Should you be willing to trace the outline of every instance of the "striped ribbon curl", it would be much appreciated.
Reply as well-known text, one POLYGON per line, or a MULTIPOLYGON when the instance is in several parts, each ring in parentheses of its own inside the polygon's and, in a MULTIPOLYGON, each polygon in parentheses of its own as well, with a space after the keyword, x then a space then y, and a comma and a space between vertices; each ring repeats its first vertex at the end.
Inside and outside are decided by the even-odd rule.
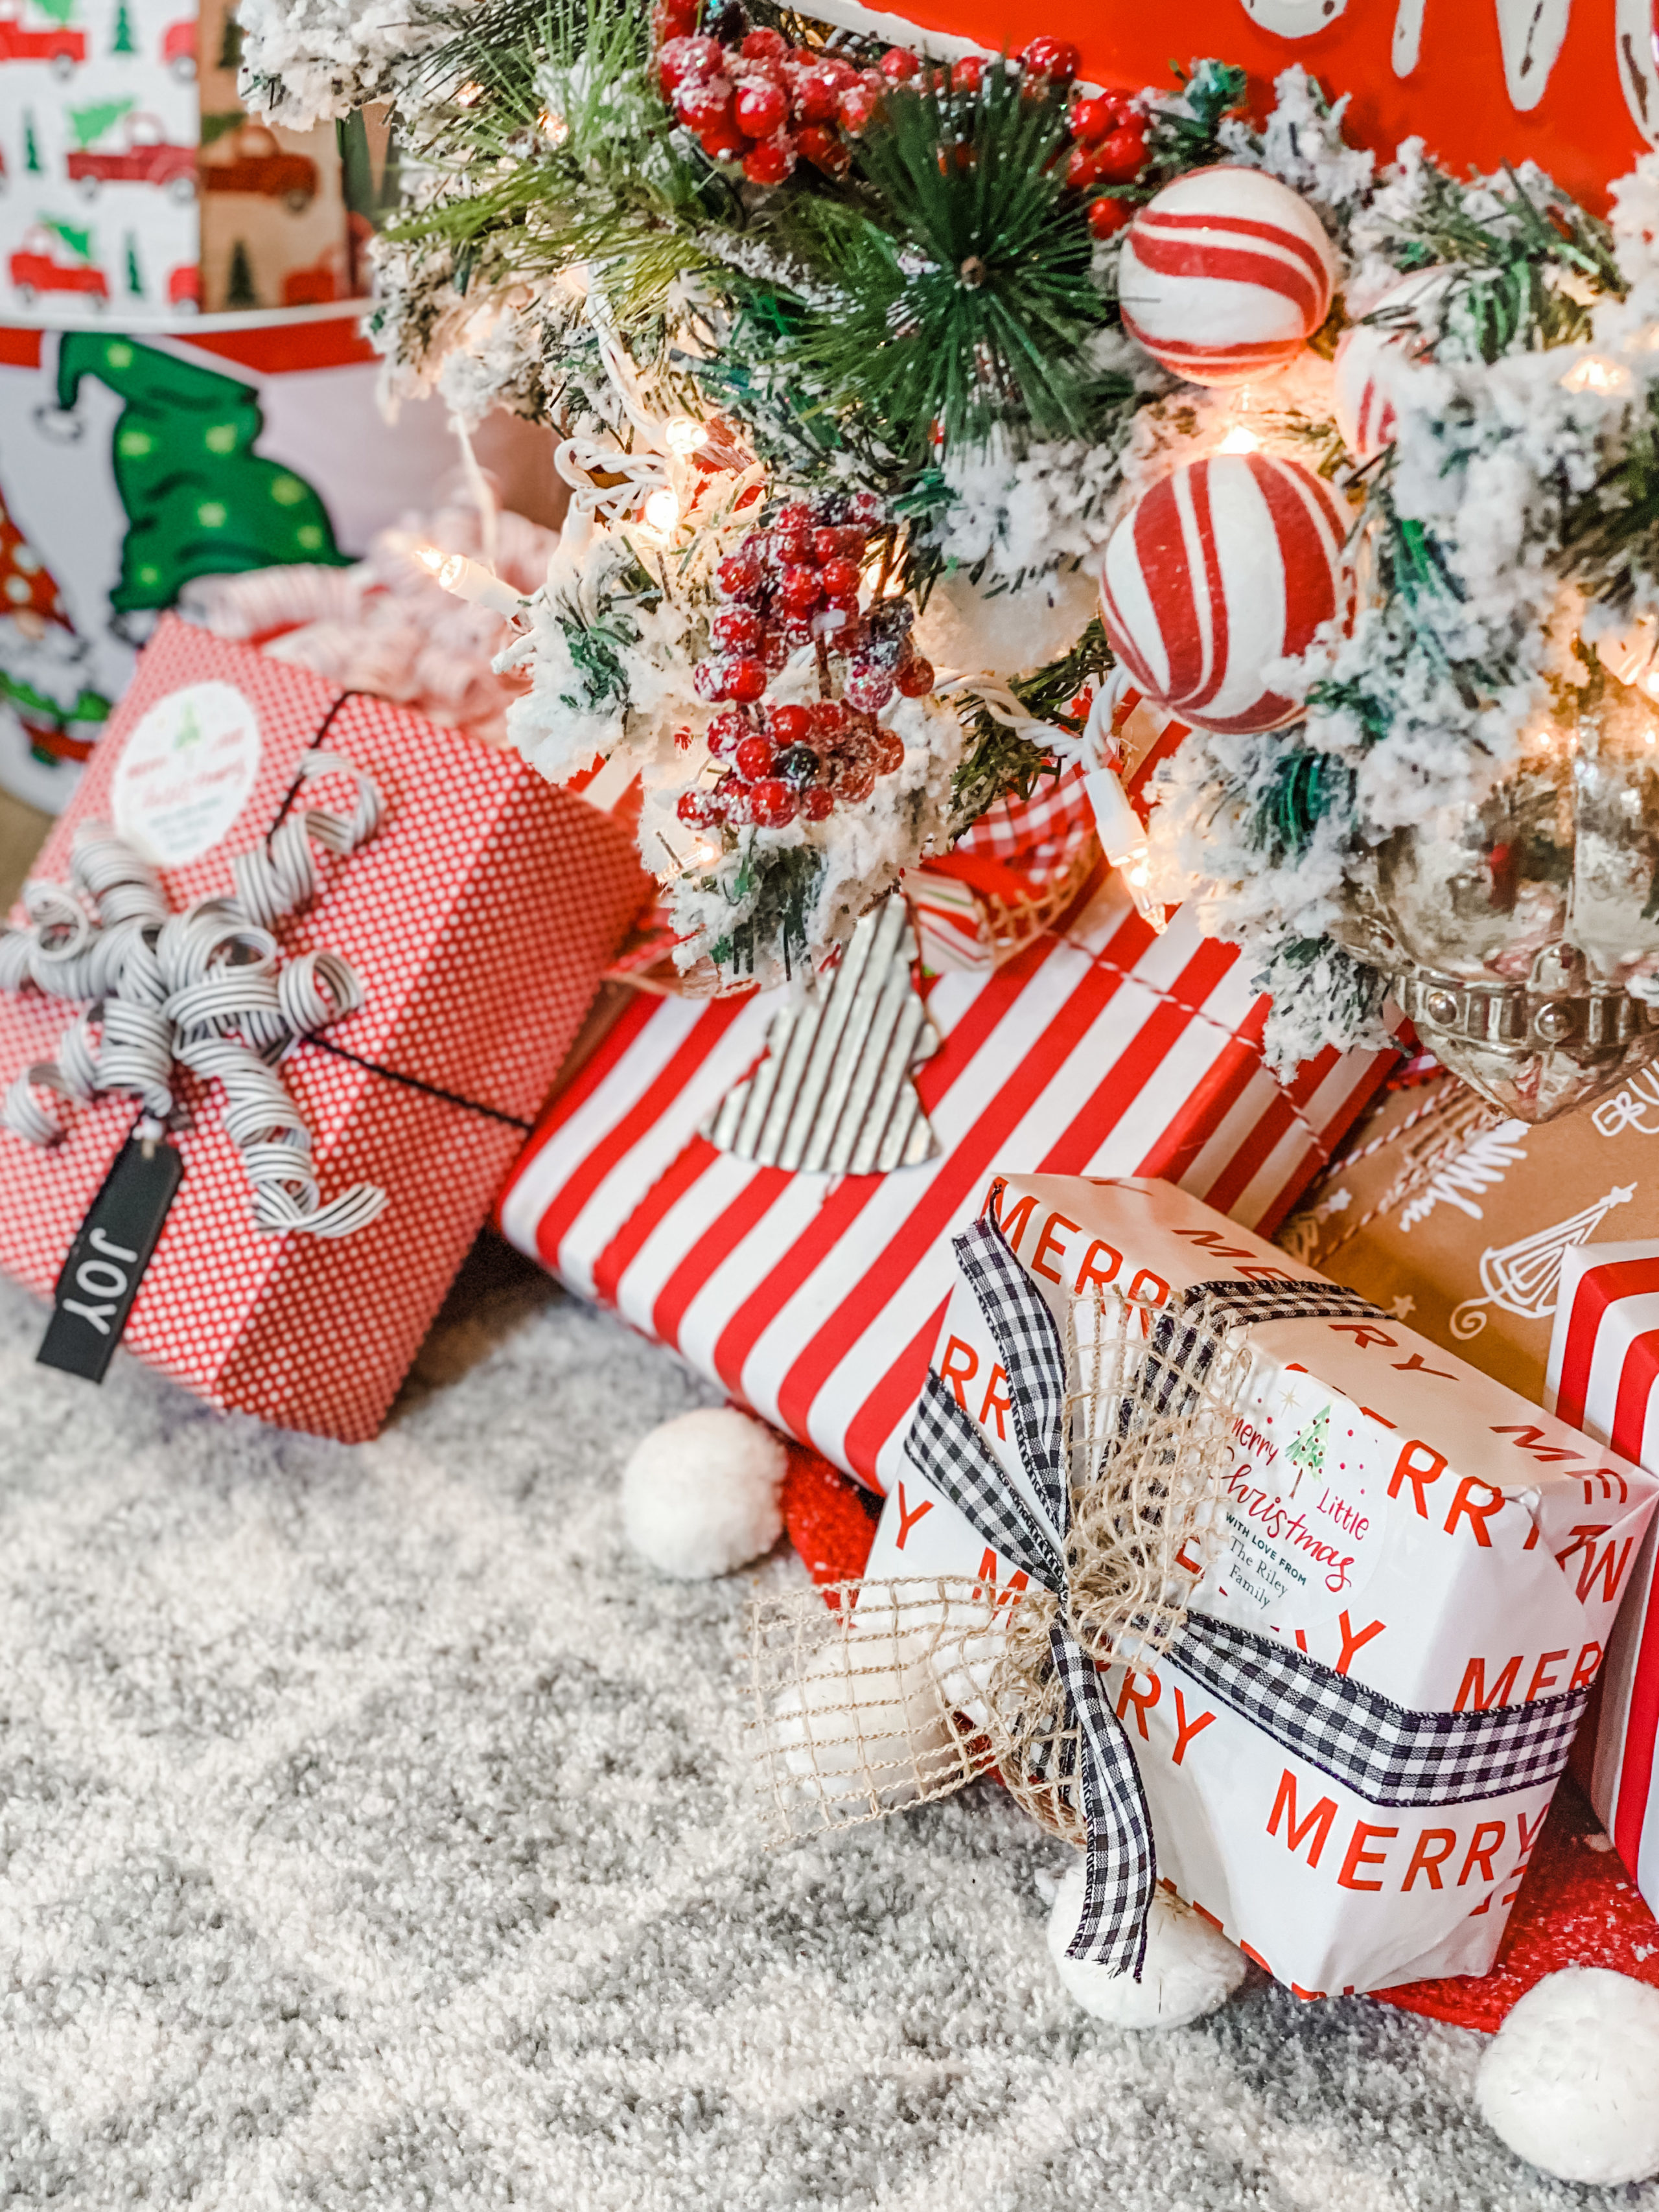
POLYGON ((32 883, 24 889, 25 925, 0 930, 0 989, 31 988, 82 1005, 50 1062, 33 1063, 13 1081, 0 1107, 0 1123, 39 1147, 61 1142, 66 1127, 41 1095, 85 1106, 103 1091, 134 1095, 156 1132, 175 1114, 175 1066, 222 1086, 222 1124, 238 1152, 252 1191, 252 1218, 261 1231, 347 1237, 374 1219, 387 1203, 384 1190, 360 1182, 324 1203, 314 1170, 311 1131, 275 1069, 294 1042, 360 1009, 364 997, 356 970, 341 955, 322 949, 284 962, 275 931, 281 921, 313 902, 323 884, 313 847, 343 859, 377 830, 383 804, 373 780, 337 753, 311 752, 299 771, 303 782, 335 773, 351 778, 357 796, 349 814, 312 806, 292 811, 263 844, 233 857, 234 891, 170 915, 155 870, 105 823, 82 823, 73 836, 69 886, 32 883))

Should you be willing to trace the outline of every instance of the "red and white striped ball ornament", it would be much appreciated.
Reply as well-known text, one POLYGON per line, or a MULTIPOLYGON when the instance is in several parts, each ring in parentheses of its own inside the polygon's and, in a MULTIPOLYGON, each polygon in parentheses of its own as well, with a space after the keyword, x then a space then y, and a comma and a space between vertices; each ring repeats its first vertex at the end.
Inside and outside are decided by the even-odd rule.
POLYGON ((1119 293, 1122 326, 1162 364, 1179 376, 1206 386, 1227 386, 1273 374, 1285 366, 1323 322, 1330 307, 1337 268, 1334 247, 1316 213, 1295 191, 1262 171, 1213 164, 1181 177, 1164 187, 1137 214, 1128 230, 1120 261, 1119 293))
POLYGON ((1193 725, 1228 733, 1263 732, 1297 718, 1303 708, 1269 689, 1263 672, 1273 660, 1306 651, 1321 624, 1352 611, 1343 560, 1347 518, 1328 484, 1301 464, 1262 454, 1217 454, 1178 468, 1144 492, 1118 523, 1106 545, 1102 582, 1102 618, 1112 647, 1146 698, 1193 725))
POLYGON ((1395 441, 1397 416, 1389 388, 1423 352, 1428 342, 1412 314, 1432 307, 1450 282, 1449 271, 1436 269, 1411 274, 1384 294, 1370 313, 1385 317, 1381 322, 1362 319, 1345 331, 1334 355, 1333 395, 1335 419, 1345 442, 1358 460, 1367 461, 1395 441))

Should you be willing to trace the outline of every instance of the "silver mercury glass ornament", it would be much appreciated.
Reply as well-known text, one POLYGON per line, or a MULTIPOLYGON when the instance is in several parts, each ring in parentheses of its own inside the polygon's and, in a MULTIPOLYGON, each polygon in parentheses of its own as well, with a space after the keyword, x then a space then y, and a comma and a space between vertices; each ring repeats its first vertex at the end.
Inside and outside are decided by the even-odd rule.
POLYGON ((1589 687, 1572 712, 1528 733, 1514 770, 1480 807, 1440 809, 1377 846, 1334 935, 1382 971, 1429 1050, 1475 1091, 1518 1121, 1541 1123, 1601 1097, 1659 1052, 1659 716, 1640 692, 1607 676, 1589 687))

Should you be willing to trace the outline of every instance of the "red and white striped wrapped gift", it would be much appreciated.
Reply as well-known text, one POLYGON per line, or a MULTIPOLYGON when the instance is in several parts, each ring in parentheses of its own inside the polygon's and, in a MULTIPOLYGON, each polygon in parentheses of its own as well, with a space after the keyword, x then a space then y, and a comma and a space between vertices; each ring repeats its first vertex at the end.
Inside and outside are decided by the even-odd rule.
MULTIPOLYGON (((1579 1246, 1564 1254, 1545 1399, 1557 1414, 1652 1472, 1659 1472, 1659 1240, 1579 1246)), ((1591 1800, 1647 1903, 1659 1908, 1659 1798, 1653 1790, 1656 1750, 1659 1748, 1659 1605, 1654 1602, 1659 1528, 1650 1526, 1633 1570, 1603 1668, 1591 1788, 1591 1800)))
POLYGON ((1235 949, 1203 938, 1184 911, 1155 937, 1115 876, 1104 874, 1064 936, 1047 935, 994 973, 940 975, 927 999, 941 1048, 918 1070, 918 1085, 942 1149, 936 1158, 888 1175, 840 1177, 758 1166, 714 1149, 698 1129, 761 1056, 781 994, 702 1003, 641 998, 554 1105, 523 1155, 497 1207, 502 1233, 580 1294, 616 1307, 635 1327, 674 1347, 738 1400, 872 1486, 884 1489, 898 1463, 904 1422, 921 1384, 954 1270, 949 1237, 976 1215, 994 1171, 1164 1176, 1251 1227, 1272 1229, 1340 1139, 1393 1055, 1326 1052, 1282 1087, 1262 1066, 1258 1042, 1267 1011, 1235 949))

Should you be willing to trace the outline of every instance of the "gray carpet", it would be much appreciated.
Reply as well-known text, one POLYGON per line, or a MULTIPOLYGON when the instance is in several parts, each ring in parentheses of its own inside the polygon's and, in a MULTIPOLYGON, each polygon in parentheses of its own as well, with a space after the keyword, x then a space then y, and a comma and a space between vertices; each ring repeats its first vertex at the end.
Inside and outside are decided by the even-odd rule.
POLYGON ((1260 1979, 1211 2021, 1160 2039, 1109 2033, 1073 2009, 1050 1978, 1040 1896, 1060 1853, 990 1788, 834 1842, 767 1856, 747 1830, 735 1762, 745 1579, 689 1589, 658 1583, 623 1550, 615 1503, 620 1459, 646 1427, 708 1395, 667 1357, 501 1261, 472 1266, 386 1437, 354 1451, 215 1416, 123 1358, 101 1393, 32 1366, 39 1311, 0 1287, 0 2204, 552 2209, 551 2212, 882 2207, 882 2212, 1232 2211, 1489 2212, 1505 2207, 1659 2204, 1659 2191, 1591 2191, 1545 2183, 1487 2136, 1468 2100, 1480 2039, 1358 2000, 1303 2006, 1260 1979))

